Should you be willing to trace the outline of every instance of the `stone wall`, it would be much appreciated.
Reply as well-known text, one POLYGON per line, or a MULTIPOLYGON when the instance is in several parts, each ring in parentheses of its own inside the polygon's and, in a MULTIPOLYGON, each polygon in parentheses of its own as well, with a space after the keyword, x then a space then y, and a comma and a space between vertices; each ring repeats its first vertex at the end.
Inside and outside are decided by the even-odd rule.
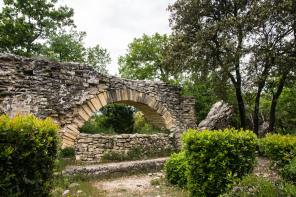
POLYGON ((76 139, 75 144, 76 160, 81 160, 85 162, 99 162, 101 157, 102 156, 107 153, 113 152, 121 154, 121 153, 126 154, 133 148, 137 147, 141 148, 142 157, 145 157, 149 151, 159 151, 169 150, 173 151, 177 148, 176 145, 176 140, 173 134, 166 134, 162 133, 150 135, 144 134, 126 134, 110 136, 105 136, 98 134, 93 135, 89 134, 80 133, 76 139))
POLYGON ((60 63, 47 60, 28 58, 7 54, 0 54, 0 114, 7 114, 12 117, 18 114, 25 114, 29 113, 41 118, 51 117, 60 127, 60 135, 64 146, 74 146, 74 142, 79 134, 79 129, 90 117, 93 114, 102 107, 111 103, 123 103, 134 106, 142 112, 149 123, 156 127, 160 128, 164 127, 179 135, 189 128, 196 128, 195 106, 195 101, 194 97, 184 97, 180 95, 181 87, 159 81, 141 81, 124 79, 99 73, 90 66, 84 64, 70 63, 60 63))

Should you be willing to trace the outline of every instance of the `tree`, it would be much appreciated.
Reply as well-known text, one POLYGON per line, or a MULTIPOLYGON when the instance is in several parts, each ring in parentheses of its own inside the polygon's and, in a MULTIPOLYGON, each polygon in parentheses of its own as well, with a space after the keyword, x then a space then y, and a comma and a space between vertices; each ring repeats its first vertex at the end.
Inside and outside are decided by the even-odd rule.
POLYGON ((211 73, 214 77, 218 77, 222 81, 230 80, 235 88, 239 111, 240 113, 241 127, 246 128, 245 106, 242 93, 242 76, 241 69, 242 59, 245 54, 245 48, 244 43, 246 36, 252 27, 248 21, 252 14, 250 8, 253 2, 246 0, 241 1, 235 0, 225 1, 179 0, 168 9, 171 13, 170 22, 174 31, 175 40, 173 44, 174 46, 169 55, 180 64, 176 66, 171 60, 169 64, 171 70, 180 71, 179 70, 197 73, 200 72, 211 73))
POLYGON ((108 73, 108 71, 106 69, 106 65, 111 63, 110 53, 107 52, 107 49, 102 48, 98 45, 94 46, 96 47, 90 47, 87 49, 86 62, 87 64, 92 66, 93 67, 98 71, 102 73, 108 73))
POLYGON ((20 0, 4 0, 4 6, 0 15, 0 52, 5 52, 12 53, 20 55, 31 56, 34 52, 39 50, 41 45, 36 41, 47 37, 49 33, 54 32, 59 28, 65 26, 74 26, 72 18, 74 11, 66 6, 55 8, 54 5, 58 0, 26 0, 28 1, 20 0))
POLYGON ((266 84, 273 78, 278 78, 279 82, 277 90, 274 95, 270 110, 270 131, 275 118, 274 114, 277 100, 281 93, 287 76, 295 66, 295 3, 291 0, 285 1, 281 0, 241 1, 237 0, 221 1, 187 0, 179 0, 169 8, 171 15, 171 24, 174 31, 172 45, 169 54, 166 58, 166 64, 169 69, 175 72, 187 72, 196 76, 210 76, 217 81, 222 90, 227 94, 227 89, 222 88, 227 86, 228 81, 230 80, 235 91, 237 103, 240 115, 241 127, 246 128, 246 108, 244 98, 250 94, 254 94, 250 98, 254 97, 254 111, 253 115, 254 131, 258 134, 259 120, 259 105, 262 92, 266 88, 266 84))
POLYGON ((134 122, 133 114, 135 110, 133 107, 122 104, 109 104, 100 109, 100 111, 105 118, 101 119, 100 118, 101 122, 99 124, 106 128, 113 128, 115 132, 120 134, 125 133, 133 133, 133 127, 135 120, 134 122))
POLYGON ((150 36, 144 34, 141 38, 135 38, 133 42, 128 45, 128 53, 124 56, 120 56, 118 61, 119 65, 119 74, 124 78, 143 80, 147 79, 150 80, 160 79, 160 80, 164 81, 168 80, 169 76, 168 71, 164 67, 162 61, 165 55, 165 50, 169 45, 169 39, 166 34, 162 35, 155 33, 154 35, 150 36))
POLYGON ((110 55, 107 50, 97 45, 94 47, 85 48, 83 41, 86 35, 86 32, 79 32, 72 28, 68 33, 65 29, 63 29, 56 33, 52 33, 49 37, 43 48, 40 52, 41 57, 43 55, 54 61, 67 62, 72 62, 85 63, 93 67, 100 72, 107 73, 106 66, 107 64, 111 63, 110 55))
POLYGON ((259 110, 261 93, 265 87, 272 91, 272 100, 270 108, 269 127, 269 132, 275 131, 274 126, 276 119, 275 115, 276 111, 277 100, 278 100, 284 87, 285 82, 290 72, 295 69, 295 15, 294 9, 296 8, 293 1, 272 0, 264 0, 253 8, 255 17, 253 22, 256 24, 250 37, 255 41, 250 48, 251 61, 250 61, 248 69, 250 73, 248 74, 254 82, 253 85, 257 86, 257 91, 255 99, 255 103, 253 120, 254 124, 254 132, 258 133, 259 123, 259 110))
POLYGON ((75 30, 71 29, 69 33, 65 32, 67 31, 63 29, 61 31, 52 33, 49 37, 48 41, 46 43, 45 49, 43 49, 43 53, 51 59, 56 61, 65 62, 71 62, 69 61, 78 62, 84 62, 85 51, 86 50, 84 46, 83 45, 83 40, 86 36, 86 32, 79 32, 75 30))

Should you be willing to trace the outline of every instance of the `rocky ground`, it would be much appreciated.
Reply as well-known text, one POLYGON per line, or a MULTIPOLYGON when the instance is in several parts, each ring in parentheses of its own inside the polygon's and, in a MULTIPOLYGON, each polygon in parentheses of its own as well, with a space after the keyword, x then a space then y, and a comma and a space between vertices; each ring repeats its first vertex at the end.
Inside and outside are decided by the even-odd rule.
MULTIPOLYGON (((90 181, 87 184, 91 187, 97 189, 94 196, 113 197, 123 196, 126 197, 164 197, 187 197, 188 193, 180 188, 169 185, 165 180, 163 171, 154 173, 136 174, 135 175, 110 178, 106 179, 98 180, 98 179, 90 181)), ((280 179, 280 177, 275 170, 270 169, 270 165, 271 161, 264 157, 259 157, 257 167, 253 171, 254 175, 260 177, 266 178, 271 180, 280 179)), ((92 196, 94 195, 87 194, 82 191, 76 190, 78 191, 72 191, 71 194, 75 193, 75 195, 69 195, 65 192, 63 196, 92 196)), ((74 185, 74 187, 79 187, 78 185, 74 185)))

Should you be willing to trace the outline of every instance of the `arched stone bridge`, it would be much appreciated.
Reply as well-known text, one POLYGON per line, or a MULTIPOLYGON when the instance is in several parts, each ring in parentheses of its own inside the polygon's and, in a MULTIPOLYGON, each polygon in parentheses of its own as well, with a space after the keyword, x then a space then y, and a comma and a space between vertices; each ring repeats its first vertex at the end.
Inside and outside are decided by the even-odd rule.
POLYGON ((196 120, 194 108, 195 100, 193 97, 184 97, 180 95, 180 87, 163 82, 143 81, 128 80, 106 75, 98 72, 88 65, 72 63, 59 63, 47 60, 26 58, 7 54, 0 54, 0 114, 7 114, 12 117, 21 114, 25 114, 29 113, 41 118, 51 117, 60 127, 60 134, 62 138, 64 146, 73 146, 76 138, 79 133, 78 129, 89 119, 91 115, 104 106, 111 103, 123 103, 133 106, 142 111, 147 120, 153 125, 157 127, 164 127, 176 133, 177 135, 189 128, 196 128, 196 120))

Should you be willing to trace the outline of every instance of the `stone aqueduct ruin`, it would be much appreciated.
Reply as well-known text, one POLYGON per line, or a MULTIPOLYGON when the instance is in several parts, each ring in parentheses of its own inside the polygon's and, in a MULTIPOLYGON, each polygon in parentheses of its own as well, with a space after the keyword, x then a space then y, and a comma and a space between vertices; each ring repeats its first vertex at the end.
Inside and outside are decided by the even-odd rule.
POLYGON ((140 110, 151 124, 157 127, 164 127, 174 132, 178 135, 189 128, 196 128, 195 113, 194 109, 195 99, 192 97, 184 97, 180 95, 180 87, 163 82, 143 81, 128 80, 106 75, 98 72, 88 65, 72 63, 58 63, 47 60, 26 58, 8 54, 0 54, 0 114, 6 114, 13 117, 19 114, 25 114, 29 113, 43 119, 50 116, 60 127, 60 135, 64 146, 73 146, 76 138, 79 133, 78 129, 97 111, 102 107, 111 103, 124 103, 135 107, 140 110))

